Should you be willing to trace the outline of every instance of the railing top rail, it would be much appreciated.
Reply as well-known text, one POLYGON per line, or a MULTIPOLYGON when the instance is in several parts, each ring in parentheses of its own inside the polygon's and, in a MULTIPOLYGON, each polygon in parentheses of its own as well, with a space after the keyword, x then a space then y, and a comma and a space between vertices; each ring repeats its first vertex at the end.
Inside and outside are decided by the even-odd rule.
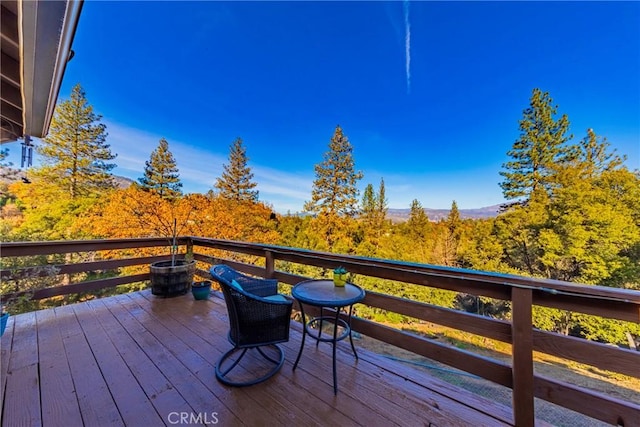
MULTIPOLYGON (((277 257, 281 255, 305 257, 341 264, 348 268, 349 264, 354 266, 377 267, 414 273, 425 273, 431 277, 482 282, 490 286, 523 287, 547 294, 569 295, 575 297, 618 301, 640 305, 640 291, 566 282, 555 280, 489 272, 392 260, 381 259, 350 255, 346 255, 266 244, 216 239, 194 236, 181 236, 176 240, 182 245, 191 242, 198 245, 255 254, 270 252, 277 257)), ((166 237, 150 237, 146 238, 106 239, 70 241, 4 242, 0 244, 0 257, 23 256, 88 251, 160 246, 171 244, 166 237)))
MULTIPOLYGON (((144 247, 165 246, 171 245, 171 239, 164 237, 149 237, 145 238, 98 239, 92 240, 68 240, 46 241, 1 242, 0 246, 0 258, 8 257, 53 254, 60 253, 79 252, 120 249, 144 247)), ((177 243, 182 245, 191 241, 189 237, 183 236, 176 239, 177 243)))
POLYGON ((562 294, 580 297, 604 299, 628 302, 640 305, 640 291, 576 283, 572 283, 551 279, 533 278, 522 276, 458 268, 415 263, 402 261, 381 259, 314 251, 310 250, 265 244, 225 240, 190 236, 194 244, 213 244, 222 248, 246 249, 253 251, 268 251, 274 254, 292 254, 330 260, 352 262, 362 265, 377 266, 426 273, 433 276, 471 280, 485 282, 489 284, 513 287, 522 287, 553 294, 562 294))

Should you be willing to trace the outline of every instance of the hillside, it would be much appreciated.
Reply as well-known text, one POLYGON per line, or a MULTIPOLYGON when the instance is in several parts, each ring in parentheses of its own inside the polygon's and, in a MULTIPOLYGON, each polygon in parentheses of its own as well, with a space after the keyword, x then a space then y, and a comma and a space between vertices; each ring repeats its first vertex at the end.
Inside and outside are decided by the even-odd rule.
MULTIPOLYGON (((6 184, 8 185, 14 182, 26 179, 26 175, 25 170, 6 167, 2 166, 0 169, 0 184, 6 184)), ((116 181, 118 188, 128 188, 134 181, 128 178, 121 176, 114 175, 114 180, 116 181)))

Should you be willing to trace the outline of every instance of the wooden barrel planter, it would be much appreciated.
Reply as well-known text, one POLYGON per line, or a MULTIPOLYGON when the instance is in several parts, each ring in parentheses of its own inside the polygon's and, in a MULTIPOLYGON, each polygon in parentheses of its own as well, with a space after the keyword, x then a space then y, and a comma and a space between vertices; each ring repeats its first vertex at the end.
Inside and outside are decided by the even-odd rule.
POLYGON ((161 297, 171 297, 186 294, 190 289, 194 274, 196 261, 176 260, 172 266, 172 261, 162 261, 154 263, 150 265, 150 270, 152 294, 161 297))

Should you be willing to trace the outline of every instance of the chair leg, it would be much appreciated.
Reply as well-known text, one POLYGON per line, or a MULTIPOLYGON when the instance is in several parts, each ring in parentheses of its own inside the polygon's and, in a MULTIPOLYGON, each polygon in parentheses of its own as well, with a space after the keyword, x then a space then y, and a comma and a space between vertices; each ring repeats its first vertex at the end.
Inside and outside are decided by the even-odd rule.
MULTIPOLYGON (((242 353, 236 360, 228 369, 221 373, 221 376, 225 376, 237 365, 247 352, 248 348, 244 348, 246 349, 243 349, 242 353)), ((223 357, 220 361, 219 366, 217 366, 217 372, 219 367, 221 367, 222 363, 222 361, 235 352, 236 348, 233 348, 223 356, 223 357)))
POLYGON ((226 352, 218 361, 215 368, 216 378, 222 383, 229 386, 241 387, 253 385, 267 380, 277 373, 283 365, 285 359, 284 352, 280 346, 276 344, 270 345, 278 351, 278 357, 275 359, 264 353, 260 347, 255 347, 258 351, 265 359, 274 364, 274 367, 264 375, 256 379, 241 382, 229 380, 226 376, 231 370, 236 367, 245 354, 248 348, 242 349, 242 353, 238 359, 228 368, 222 372, 221 369, 224 362, 232 355, 241 349, 235 347, 226 352))

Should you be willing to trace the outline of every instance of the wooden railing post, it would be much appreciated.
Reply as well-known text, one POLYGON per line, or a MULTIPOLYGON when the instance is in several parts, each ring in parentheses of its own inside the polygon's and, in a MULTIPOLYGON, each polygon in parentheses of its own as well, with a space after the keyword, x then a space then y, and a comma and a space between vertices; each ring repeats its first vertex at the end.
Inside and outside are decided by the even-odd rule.
POLYGON ((186 244, 186 252, 185 257, 188 259, 193 259, 194 249, 193 239, 189 238, 186 244))
POLYGON ((513 384, 512 403, 515 425, 521 427, 533 427, 535 422, 534 399, 533 354, 532 311, 532 289, 512 287, 512 374, 513 384))
POLYGON ((272 251, 265 251, 265 261, 266 277, 269 278, 273 278, 274 274, 275 267, 275 263, 273 253, 272 251))

